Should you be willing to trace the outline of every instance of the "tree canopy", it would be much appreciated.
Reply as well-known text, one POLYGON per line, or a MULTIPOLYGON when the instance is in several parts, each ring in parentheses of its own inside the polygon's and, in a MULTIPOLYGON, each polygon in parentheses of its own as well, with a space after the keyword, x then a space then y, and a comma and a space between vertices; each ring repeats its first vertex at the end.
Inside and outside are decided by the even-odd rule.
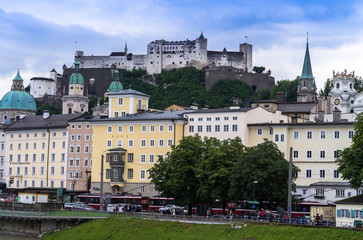
POLYGON ((337 171, 342 174, 342 178, 349 181, 350 185, 355 189, 359 188, 362 184, 363 176, 363 113, 360 113, 357 117, 354 126, 354 134, 352 140, 352 145, 340 152, 338 157, 337 162, 339 166, 337 171))
POLYGON ((296 102, 297 100, 297 94, 298 76, 296 79, 292 81, 288 80, 281 80, 279 81, 273 86, 271 95, 271 99, 276 99, 276 93, 279 92, 283 92, 285 93, 285 97, 287 102, 296 102))
POLYGON ((256 66, 254 66, 253 69, 254 72, 259 73, 263 73, 265 71, 265 67, 261 66, 260 67, 256 66))
MULTIPOLYGON (((164 196, 174 198, 176 203, 190 205, 200 203, 211 204, 217 199, 222 202, 224 208, 229 201, 248 200, 252 200, 252 189, 254 181, 258 181, 256 188, 256 199, 260 201, 267 201, 276 206, 286 203, 288 175, 288 162, 274 143, 267 141, 255 147, 245 147, 240 138, 230 139, 225 141, 221 141, 215 138, 202 138, 196 135, 186 137, 180 141, 180 145, 172 147, 172 151, 168 153, 164 160, 162 157, 149 171, 152 182, 158 191, 162 192, 164 196)), ((295 166, 292 173, 295 179, 298 170, 295 166)))
POLYGON ((328 80, 326 81, 323 89, 320 89, 319 96, 324 96, 324 97, 328 96, 332 88, 332 84, 330 79, 326 79, 328 80))

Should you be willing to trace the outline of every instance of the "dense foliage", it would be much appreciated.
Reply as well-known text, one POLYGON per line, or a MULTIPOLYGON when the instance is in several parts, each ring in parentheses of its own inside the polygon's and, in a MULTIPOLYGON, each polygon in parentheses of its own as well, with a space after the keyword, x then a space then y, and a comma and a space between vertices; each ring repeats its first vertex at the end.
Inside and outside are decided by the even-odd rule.
MULTIPOLYGON (((153 76, 146 76, 146 72, 140 69, 131 71, 125 71, 123 85, 125 89, 131 88, 150 95, 150 108, 163 109, 173 104, 184 106, 189 106, 193 103, 197 103, 200 107, 204 106, 208 106, 211 108, 219 108, 231 106, 236 101, 240 106, 244 106, 250 95, 251 89, 249 85, 237 80, 221 80, 213 86, 210 92, 205 91, 204 70, 198 70, 192 67, 177 69, 167 71, 163 70, 161 74, 153 76)), ((258 97, 261 96, 265 99, 265 95, 263 91, 262 94, 258 94, 256 99, 262 99, 258 97)))
POLYGON ((276 85, 274 85, 272 90, 271 99, 276 99, 276 93, 279 92, 283 92, 285 93, 285 97, 287 102, 296 102, 297 100, 297 92, 298 80, 298 76, 296 79, 292 81, 288 80, 282 80, 278 81, 276 85))
POLYGON ((326 81, 323 89, 320 89, 319 96, 322 96, 327 97, 329 94, 332 88, 332 84, 330 79, 326 79, 328 80, 326 81))
POLYGON ((338 172, 342 174, 343 179, 348 180, 352 187, 356 189, 362 185, 363 179, 363 113, 361 113, 357 116, 356 121, 357 121, 354 125, 354 134, 352 140, 352 145, 340 152, 339 156, 337 160, 338 166, 339 164, 338 172))
MULTIPOLYGON (((211 205, 216 199, 222 202, 224 209, 228 201, 247 200, 252 200, 251 194, 254 181, 258 181, 257 186, 256 199, 260 201, 267 201, 276 205, 285 206, 287 195, 288 170, 289 166, 287 161, 274 143, 267 141, 255 147, 245 147, 240 138, 230 139, 227 141, 221 141, 215 138, 203 138, 197 135, 185 137, 178 146, 173 146, 171 151, 164 159, 160 158, 158 163, 153 166, 150 170, 151 181, 155 186, 158 191, 163 192, 163 196, 174 197, 175 201, 180 204, 190 205, 198 203, 206 203, 211 205)), ((295 179, 298 170, 295 166, 292 173, 295 179)))

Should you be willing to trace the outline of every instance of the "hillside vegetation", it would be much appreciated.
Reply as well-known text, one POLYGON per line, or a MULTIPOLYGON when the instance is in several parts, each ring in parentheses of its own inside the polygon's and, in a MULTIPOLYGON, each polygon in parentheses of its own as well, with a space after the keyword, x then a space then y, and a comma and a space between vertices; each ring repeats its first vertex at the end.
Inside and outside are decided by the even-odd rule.
POLYGON ((242 225, 242 228, 237 229, 233 228, 228 224, 224 225, 206 224, 192 224, 176 222, 122 218, 113 217, 104 219, 97 220, 82 224, 70 229, 66 229, 43 237, 44 240, 70 240, 74 239, 81 240, 125 239, 130 240, 144 239, 153 240, 162 240, 166 239, 181 240, 189 239, 198 240, 210 240, 217 239, 222 240, 227 239, 231 240, 238 239, 247 239, 252 240, 267 239, 271 240, 278 239, 287 239, 312 240, 327 239, 331 240, 338 239, 363 239, 363 231, 357 231, 346 229, 337 229, 310 227, 303 227, 251 224, 242 225))

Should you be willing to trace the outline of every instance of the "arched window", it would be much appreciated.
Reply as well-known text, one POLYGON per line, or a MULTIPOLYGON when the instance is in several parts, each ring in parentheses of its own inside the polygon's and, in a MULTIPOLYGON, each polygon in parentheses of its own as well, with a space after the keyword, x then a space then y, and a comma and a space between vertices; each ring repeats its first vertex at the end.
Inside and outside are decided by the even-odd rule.
POLYGON ((72 108, 69 108, 68 111, 69 114, 73 113, 72 112, 72 108))
POLYGON ((337 90, 338 89, 340 88, 340 84, 338 82, 336 85, 337 90))

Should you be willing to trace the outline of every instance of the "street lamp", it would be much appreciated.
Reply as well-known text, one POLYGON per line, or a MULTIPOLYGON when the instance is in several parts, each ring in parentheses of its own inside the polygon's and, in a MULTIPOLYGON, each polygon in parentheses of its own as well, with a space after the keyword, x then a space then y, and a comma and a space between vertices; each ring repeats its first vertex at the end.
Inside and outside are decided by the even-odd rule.
POLYGON ((253 184, 253 202, 255 202, 255 184, 259 183, 257 182, 259 181, 254 181, 253 184))

